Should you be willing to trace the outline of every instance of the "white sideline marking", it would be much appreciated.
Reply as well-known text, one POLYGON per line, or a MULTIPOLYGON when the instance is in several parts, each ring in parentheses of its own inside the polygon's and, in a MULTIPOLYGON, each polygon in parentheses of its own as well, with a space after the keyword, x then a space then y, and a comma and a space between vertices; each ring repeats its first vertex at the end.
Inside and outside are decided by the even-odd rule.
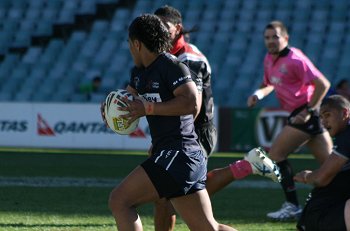
POLYGON ((121 180, 116 180, 105 178, 83 178, 61 177, 0 177, 0 187, 11 186, 17 186, 40 187, 112 187, 118 184, 121 180))
MULTIPOLYGON (((18 186, 33 187, 97 187, 112 188, 120 183, 121 179, 99 178, 84 178, 62 177, 0 177, 0 187, 18 186)), ((279 189, 281 188, 280 184, 271 181, 265 180, 240 180, 232 183, 226 187, 235 188, 264 188, 279 189)), ((311 188, 311 186, 302 184, 297 184, 298 188, 311 188)))

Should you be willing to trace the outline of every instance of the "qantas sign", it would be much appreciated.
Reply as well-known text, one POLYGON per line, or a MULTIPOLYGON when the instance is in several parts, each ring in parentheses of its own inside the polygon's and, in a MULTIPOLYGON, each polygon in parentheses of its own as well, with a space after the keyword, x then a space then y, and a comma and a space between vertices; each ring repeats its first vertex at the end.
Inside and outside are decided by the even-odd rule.
MULTIPOLYGON (((55 136, 59 134, 65 134, 69 133, 80 134, 113 134, 114 132, 106 127, 106 125, 102 122, 86 122, 74 121, 70 122, 64 121, 58 121, 51 125, 46 121, 40 113, 38 113, 37 118, 37 131, 38 135, 45 136, 55 136)), ((138 127, 135 132, 129 135, 135 137, 146 137, 146 134, 138 127)))
POLYGON ((17 120, 0 120, 0 132, 24 132, 28 130, 28 121, 24 120, 19 121, 17 120))

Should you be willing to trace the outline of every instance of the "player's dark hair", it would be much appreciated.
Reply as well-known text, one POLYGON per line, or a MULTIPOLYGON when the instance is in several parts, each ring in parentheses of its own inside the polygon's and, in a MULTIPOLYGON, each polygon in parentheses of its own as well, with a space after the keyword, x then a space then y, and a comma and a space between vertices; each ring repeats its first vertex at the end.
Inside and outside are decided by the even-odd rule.
MULTIPOLYGON (((164 5, 156 10, 154 13, 156 15, 162 19, 164 23, 165 22, 169 22, 175 25, 178 24, 182 24, 182 16, 180 12, 180 11, 173 7, 168 5, 164 5)), ((188 34, 192 32, 194 32, 198 30, 198 28, 199 27, 195 26, 189 30, 187 30, 183 28, 181 32, 181 34, 188 34)))
POLYGON ((182 24, 182 16, 180 12, 181 11, 179 11, 173 7, 166 5, 163 6, 157 9, 154 13, 154 14, 163 18, 167 21, 171 22, 173 24, 182 24))
POLYGON ((350 110, 350 102, 344 97, 340 95, 331 95, 323 100, 321 104, 321 107, 327 107, 334 108, 340 110, 345 108, 346 109, 350 110))
POLYGON ((138 17, 133 20, 129 27, 129 39, 134 40, 136 39, 143 43, 149 51, 156 53, 160 53, 166 51, 171 47, 170 42, 170 35, 168 29, 160 19, 160 18, 154 15, 149 14, 145 14, 138 17))
POLYGON ((288 36, 288 31, 286 27, 283 23, 283 22, 276 20, 275 21, 271 21, 270 23, 266 25, 265 30, 268 29, 273 29, 280 28, 281 30, 281 34, 285 36, 288 36))

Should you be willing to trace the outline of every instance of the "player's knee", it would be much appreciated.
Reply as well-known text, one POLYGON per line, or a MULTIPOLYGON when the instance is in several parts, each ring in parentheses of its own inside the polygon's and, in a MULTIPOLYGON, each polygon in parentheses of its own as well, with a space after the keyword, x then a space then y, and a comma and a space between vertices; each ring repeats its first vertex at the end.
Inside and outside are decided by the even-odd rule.
POLYGON ((114 214, 115 207, 116 205, 115 200, 116 202, 115 197, 113 193, 113 191, 112 191, 109 196, 108 205, 109 208, 112 212, 114 214))
POLYGON ((121 209, 127 205, 123 205, 124 203, 122 199, 123 198, 119 196, 116 190, 114 190, 110 193, 109 198, 108 204, 110 211, 111 209, 112 214, 114 215, 118 214, 118 211, 123 210, 121 209))
POLYGON ((269 158, 274 161, 278 163, 279 162, 286 160, 288 157, 289 153, 286 153, 286 151, 278 147, 274 146, 269 150, 268 155, 269 153, 269 158))
POLYGON ((281 154, 280 156, 277 152, 271 151, 273 152, 269 152, 269 158, 274 161, 277 162, 283 161, 285 159, 281 154))

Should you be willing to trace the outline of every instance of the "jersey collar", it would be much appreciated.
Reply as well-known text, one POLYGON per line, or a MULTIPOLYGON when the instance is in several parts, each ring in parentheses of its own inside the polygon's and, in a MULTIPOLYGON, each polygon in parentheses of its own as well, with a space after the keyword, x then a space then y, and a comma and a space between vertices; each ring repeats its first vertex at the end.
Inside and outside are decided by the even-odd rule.
POLYGON ((180 51, 180 49, 181 49, 185 46, 185 42, 186 43, 183 35, 181 35, 179 39, 175 42, 171 50, 170 49, 170 53, 174 55, 180 51))
POLYGON ((282 50, 280 51, 278 56, 280 57, 284 57, 287 56, 290 50, 291 49, 287 46, 282 50))

